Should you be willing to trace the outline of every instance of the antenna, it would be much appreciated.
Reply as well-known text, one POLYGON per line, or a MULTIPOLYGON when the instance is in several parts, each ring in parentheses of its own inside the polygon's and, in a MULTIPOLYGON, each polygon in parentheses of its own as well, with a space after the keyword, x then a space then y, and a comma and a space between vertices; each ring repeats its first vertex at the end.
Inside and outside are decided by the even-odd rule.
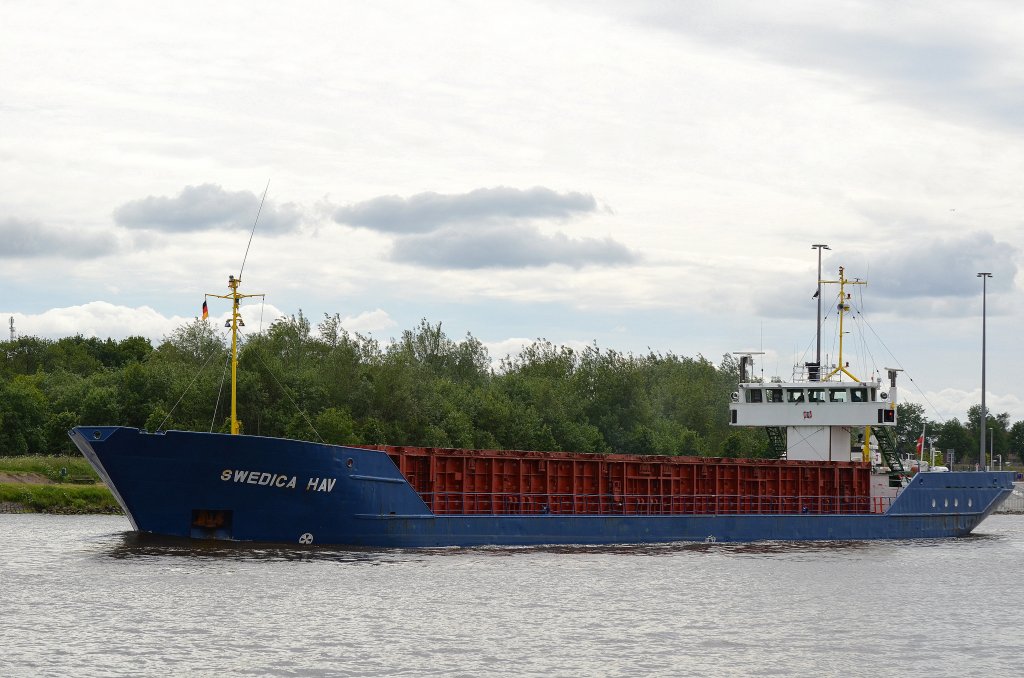
POLYGON ((14 318, 12 315, 9 320, 10 332, 10 342, 14 342, 16 338, 15 327, 14 322, 14 318))
POLYGON ((262 209, 269 187, 270 180, 269 178, 261 199, 257 214, 255 219, 247 246, 238 278, 240 282, 242 278, 242 274, 249 250, 262 209))
MULTIPOLYGON (((763 345, 763 319, 760 323, 760 354, 762 355, 764 354, 763 345)), ((764 382, 764 368, 763 361, 761 361, 761 381, 764 382)))
POLYGON ((816 355, 815 359, 816 363, 815 374, 810 376, 812 381, 820 381, 821 369, 821 293, 822 276, 821 272, 822 250, 831 250, 829 244, 813 244, 812 249, 817 249, 818 258, 817 289, 813 297, 817 300, 816 350, 816 355))

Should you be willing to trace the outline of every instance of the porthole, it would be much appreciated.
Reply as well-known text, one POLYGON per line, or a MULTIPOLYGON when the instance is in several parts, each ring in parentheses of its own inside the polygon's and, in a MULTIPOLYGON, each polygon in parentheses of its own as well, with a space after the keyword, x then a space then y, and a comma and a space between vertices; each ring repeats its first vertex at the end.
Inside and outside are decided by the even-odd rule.
POLYGON ((934 499, 933 498, 931 504, 932 508, 936 508, 936 500, 934 499))
POLYGON ((352 458, 348 458, 346 462, 346 467, 350 469, 352 468, 354 464, 354 460, 352 458))
POLYGON ((954 507, 958 507, 959 506, 959 502, 958 498, 955 498, 954 501, 954 507))
POLYGON ((949 504, 948 498, 947 497, 944 501, 944 507, 947 508, 948 508, 949 504))
POLYGON ((967 504, 969 508, 973 506, 973 499, 971 498, 969 498, 967 504))

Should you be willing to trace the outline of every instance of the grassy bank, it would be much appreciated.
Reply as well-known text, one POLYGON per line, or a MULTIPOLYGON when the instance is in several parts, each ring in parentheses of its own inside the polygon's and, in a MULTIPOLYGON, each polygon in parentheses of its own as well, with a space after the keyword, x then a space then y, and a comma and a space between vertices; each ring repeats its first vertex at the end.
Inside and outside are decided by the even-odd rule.
POLYGON ((19 456, 15 457, 0 457, 0 472, 14 475, 35 474, 56 484, 44 484, 41 479, 37 485, 31 482, 0 482, 0 512, 31 512, 65 514, 120 514, 121 510, 109 490, 99 482, 99 478, 85 459, 80 456, 19 456))
POLYGON ((109 490, 104 485, 72 485, 68 484, 50 485, 15 483, 0 483, 0 510, 11 512, 30 512, 64 514, 120 514, 121 510, 109 490))
POLYGON ((83 456, 44 456, 34 455, 28 456, 0 457, 0 472, 17 473, 37 473, 56 483, 71 481, 83 482, 87 481, 98 482, 99 478, 83 456), (66 473, 62 475, 61 469, 65 469, 66 473))

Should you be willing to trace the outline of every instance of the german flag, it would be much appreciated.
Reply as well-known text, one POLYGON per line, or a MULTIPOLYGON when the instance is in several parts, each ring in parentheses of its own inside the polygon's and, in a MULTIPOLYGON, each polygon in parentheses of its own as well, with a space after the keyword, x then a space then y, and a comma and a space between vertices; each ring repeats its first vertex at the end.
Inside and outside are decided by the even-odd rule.
POLYGON ((208 309, 207 301, 204 298, 204 301, 202 305, 202 319, 204 320, 208 319, 209 314, 208 309))

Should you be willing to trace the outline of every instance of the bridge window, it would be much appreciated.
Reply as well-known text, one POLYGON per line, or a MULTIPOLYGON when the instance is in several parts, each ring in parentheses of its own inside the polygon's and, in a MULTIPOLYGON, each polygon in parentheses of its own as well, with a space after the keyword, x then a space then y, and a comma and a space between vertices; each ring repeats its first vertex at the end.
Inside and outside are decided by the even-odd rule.
POLYGON ((854 388, 850 390, 851 396, 851 402, 867 402, 867 388, 854 388))
POLYGON ((808 389, 808 398, 809 402, 816 403, 821 403, 825 401, 825 389, 808 389))
POLYGON ((803 389, 787 389, 787 398, 790 403, 799 403, 804 402, 804 393, 803 389))
POLYGON ((847 402, 847 393, 846 389, 829 389, 829 398, 831 402, 847 402))
POLYGON ((766 402, 779 403, 784 402, 783 391, 782 389, 775 388, 773 389, 766 389, 766 402))
POLYGON ((762 402, 762 389, 751 389, 747 388, 746 391, 746 402, 751 403, 758 403, 762 402))

